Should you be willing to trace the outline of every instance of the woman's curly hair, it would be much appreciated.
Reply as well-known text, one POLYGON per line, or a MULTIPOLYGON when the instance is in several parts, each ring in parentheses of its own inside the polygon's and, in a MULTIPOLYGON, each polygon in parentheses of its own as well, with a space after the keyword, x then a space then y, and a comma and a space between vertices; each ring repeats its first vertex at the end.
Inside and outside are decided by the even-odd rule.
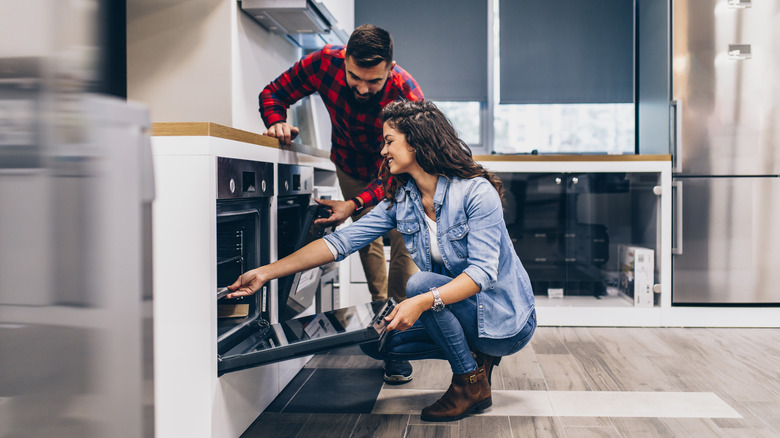
MULTIPOLYGON (((414 149, 417 163, 429 174, 467 179, 477 177, 483 177, 490 181, 503 201, 503 185, 498 177, 473 160, 471 150, 458 136, 453 126, 443 113, 431 101, 409 101, 401 100, 392 102, 384 107, 380 117, 383 122, 405 136, 406 142, 414 149)), ((407 174, 391 175, 386 158, 381 165, 380 174, 386 198, 393 203, 397 202, 395 196, 411 177, 407 174)))

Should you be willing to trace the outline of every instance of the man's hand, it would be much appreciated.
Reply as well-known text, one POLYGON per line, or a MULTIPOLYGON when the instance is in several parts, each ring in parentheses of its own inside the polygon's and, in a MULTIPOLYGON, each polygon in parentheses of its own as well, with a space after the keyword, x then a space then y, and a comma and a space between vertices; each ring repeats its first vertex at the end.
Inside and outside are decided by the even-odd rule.
POLYGON ((315 224, 328 225, 334 224, 337 225, 341 224, 355 212, 355 204, 350 201, 328 200, 315 198, 315 201, 319 204, 330 208, 332 214, 327 218, 321 218, 314 220, 315 224))
POLYGON ((277 122, 267 129, 263 134, 264 135, 277 138, 281 144, 290 144, 293 139, 296 138, 299 133, 299 128, 289 124, 285 122, 277 122))
POLYGON ((235 298, 245 296, 251 296, 264 285, 267 281, 260 272, 260 267, 246 272, 239 277, 233 284, 227 287, 231 292, 225 297, 230 298, 235 298))

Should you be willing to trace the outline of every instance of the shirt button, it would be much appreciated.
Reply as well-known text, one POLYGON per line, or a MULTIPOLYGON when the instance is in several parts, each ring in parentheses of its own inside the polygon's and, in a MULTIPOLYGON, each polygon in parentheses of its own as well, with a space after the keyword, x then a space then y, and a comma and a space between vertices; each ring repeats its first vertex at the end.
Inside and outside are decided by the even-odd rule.
POLYGON ((484 307, 481 305, 478 307, 481 309, 484 307))

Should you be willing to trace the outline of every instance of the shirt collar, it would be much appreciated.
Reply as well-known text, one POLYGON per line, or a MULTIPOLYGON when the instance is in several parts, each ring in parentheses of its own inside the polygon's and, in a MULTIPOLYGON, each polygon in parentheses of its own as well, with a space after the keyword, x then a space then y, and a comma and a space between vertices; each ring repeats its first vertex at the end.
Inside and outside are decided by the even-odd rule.
MULTIPOLYGON (((439 175, 433 200, 434 208, 438 209, 443 203, 449 186, 451 182, 449 178, 443 175, 439 175)), ((404 189, 407 193, 411 192, 420 197, 421 195, 414 179, 409 177, 404 189)))

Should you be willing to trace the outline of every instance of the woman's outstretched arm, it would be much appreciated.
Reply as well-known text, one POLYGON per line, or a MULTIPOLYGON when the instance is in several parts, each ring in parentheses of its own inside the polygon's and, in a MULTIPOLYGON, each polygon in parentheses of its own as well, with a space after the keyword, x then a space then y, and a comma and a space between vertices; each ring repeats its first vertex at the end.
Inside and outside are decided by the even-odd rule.
POLYGON ((334 256, 323 239, 318 239, 286 257, 270 264, 253 269, 244 273, 228 288, 232 292, 227 295, 227 298, 233 298, 252 295, 266 283, 271 280, 323 265, 334 260, 334 256))

